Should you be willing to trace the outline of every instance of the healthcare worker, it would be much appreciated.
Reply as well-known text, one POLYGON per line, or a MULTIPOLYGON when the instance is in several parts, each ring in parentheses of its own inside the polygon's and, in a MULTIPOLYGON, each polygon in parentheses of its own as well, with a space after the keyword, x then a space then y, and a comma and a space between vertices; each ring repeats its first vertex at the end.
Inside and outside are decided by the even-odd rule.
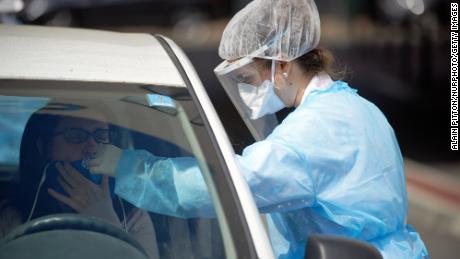
MULTIPOLYGON (((418 233, 407 224, 407 199, 403 161, 393 130, 379 109, 342 81, 333 81, 328 72, 329 65, 323 51, 316 48, 320 38, 320 24, 318 12, 313 0, 254 0, 232 18, 223 34, 219 49, 220 56, 226 60, 214 71, 253 134, 260 140, 247 147, 237 159, 254 196, 257 205, 261 211, 267 213, 269 232, 277 258, 303 258, 307 239, 311 234, 322 233, 352 237, 368 242, 377 248, 386 259, 405 258, 428 258, 428 253, 418 233), (266 118, 284 107, 296 107, 266 138, 266 118)), ((102 166, 104 159, 97 159, 93 171, 117 176, 115 192, 137 206, 156 212, 185 217, 208 214, 212 210, 205 184, 193 158, 158 158, 146 152, 131 150, 113 150, 106 153, 121 158, 116 167, 112 164, 106 168, 102 166)))

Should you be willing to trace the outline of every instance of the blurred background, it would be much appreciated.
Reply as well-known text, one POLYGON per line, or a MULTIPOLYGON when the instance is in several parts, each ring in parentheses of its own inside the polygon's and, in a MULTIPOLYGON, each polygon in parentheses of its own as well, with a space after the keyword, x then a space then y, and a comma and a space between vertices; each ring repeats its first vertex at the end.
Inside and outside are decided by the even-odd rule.
MULTIPOLYGON (((339 66, 347 71, 346 81, 362 96, 372 101, 383 111, 394 128, 405 158, 407 182, 410 203, 408 220, 421 234, 433 258, 457 258, 460 251, 460 153, 450 151, 450 26, 450 0, 316 0, 321 17, 322 36, 320 45, 329 49, 334 53, 339 66)), ((211 98, 231 138, 237 152, 253 141, 214 75, 213 70, 221 61, 217 54, 217 50, 221 34, 230 17, 250 1, 244 0, 0 0, 0 22, 8 24, 30 24, 52 26, 77 27, 129 32, 159 33, 170 37, 188 54, 211 98)), ((277 115, 282 119, 290 110, 284 110, 277 115)))

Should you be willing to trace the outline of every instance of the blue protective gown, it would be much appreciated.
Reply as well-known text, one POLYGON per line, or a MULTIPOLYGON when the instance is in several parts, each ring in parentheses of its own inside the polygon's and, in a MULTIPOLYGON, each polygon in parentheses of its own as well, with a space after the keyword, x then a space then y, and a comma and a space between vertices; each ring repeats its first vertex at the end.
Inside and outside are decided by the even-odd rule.
MULTIPOLYGON (((262 212, 267 213, 269 232, 275 254, 279 258, 303 258, 308 236, 314 233, 324 233, 351 237, 365 241, 375 246, 386 259, 405 258, 428 258, 428 253, 418 233, 406 224, 407 202, 403 161, 393 130, 379 109, 371 103, 361 97, 343 81, 335 81, 328 89, 316 89, 305 96, 301 104, 264 140, 247 147, 241 156, 237 156, 242 172, 252 191, 257 205, 262 212)), ((161 158, 144 151, 126 150, 123 154, 117 168, 116 193, 137 206, 152 211, 181 217, 212 216, 213 208, 206 186, 195 160, 191 158, 161 158)))

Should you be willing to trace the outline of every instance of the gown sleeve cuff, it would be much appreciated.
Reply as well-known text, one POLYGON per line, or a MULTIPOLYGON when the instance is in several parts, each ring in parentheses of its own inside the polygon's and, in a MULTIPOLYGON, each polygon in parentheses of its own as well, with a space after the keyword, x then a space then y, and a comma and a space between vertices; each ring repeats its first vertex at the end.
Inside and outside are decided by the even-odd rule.
POLYGON ((122 155, 121 155, 115 170, 115 175, 116 179, 115 184, 115 193, 119 195, 127 187, 129 188, 130 183, 132 183, 137 173, 137 169, 139 164, 142 160, 138 153, 140 151, 132 150, 123 150, 122 155))

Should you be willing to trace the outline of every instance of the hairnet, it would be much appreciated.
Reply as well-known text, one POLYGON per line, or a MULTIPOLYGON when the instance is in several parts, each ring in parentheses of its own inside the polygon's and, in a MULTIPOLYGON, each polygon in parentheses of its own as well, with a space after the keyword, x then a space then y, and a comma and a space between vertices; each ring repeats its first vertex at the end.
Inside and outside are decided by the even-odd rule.
POLYGON ((254 0, 241 10, 230 20, 223 33, 219 48, 219 55, 222 59, 233 60, 250 55, 254 57, 286 61, 290 61, 308 52, 316 47, 320 38, 320 21, 318 11, 313 0, 254 0), (266 51, 256 51, 262 48, 266 51))

